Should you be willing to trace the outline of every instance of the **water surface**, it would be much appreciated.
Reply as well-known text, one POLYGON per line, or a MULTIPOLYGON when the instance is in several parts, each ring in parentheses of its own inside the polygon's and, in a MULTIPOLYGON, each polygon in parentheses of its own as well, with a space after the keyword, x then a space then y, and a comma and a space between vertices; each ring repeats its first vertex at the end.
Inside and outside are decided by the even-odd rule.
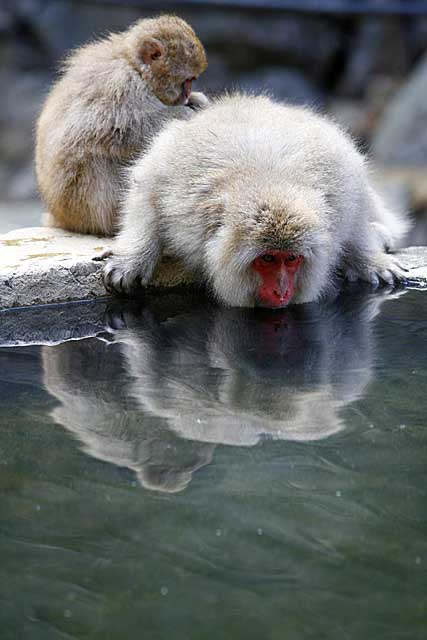
POLYGON ((1 234, 23 227, 34 227, 42 226, 42 222, 43 206, 39 200, 7 201, 0 199, 0 234, 1 234))
MULTIPOLYGON (((93 305, 93 316, 102 315, 104 326, 97 337, 77 339, 50 346, 0 348, 0 637, 6 639, 167 639, 216 640, 220 638, 290 640, 396 639, 421 640, 427 636, 427 294, 411 290, 400 296, 357 294, 326 306, 309 305, 280 312, 231 310, 172 294, 141 305, 93 305)), ((85 304, 81 316, 91 314, 92 307, 85 304)))

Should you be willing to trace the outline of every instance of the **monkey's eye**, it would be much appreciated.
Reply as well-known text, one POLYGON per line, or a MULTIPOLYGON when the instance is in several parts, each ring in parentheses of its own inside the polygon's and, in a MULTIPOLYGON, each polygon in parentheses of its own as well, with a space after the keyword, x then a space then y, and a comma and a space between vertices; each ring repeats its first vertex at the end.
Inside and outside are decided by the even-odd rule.
POLYGON ((297 258, 298 257, 294 254, 291 254, 286 257, 286 262, 292 262, 296 260, 297 258))
POLYGON ((270 254, 265 254, 262 256, 262 260, 267 263, 270 263, 274 261, 274 256, 270 254))

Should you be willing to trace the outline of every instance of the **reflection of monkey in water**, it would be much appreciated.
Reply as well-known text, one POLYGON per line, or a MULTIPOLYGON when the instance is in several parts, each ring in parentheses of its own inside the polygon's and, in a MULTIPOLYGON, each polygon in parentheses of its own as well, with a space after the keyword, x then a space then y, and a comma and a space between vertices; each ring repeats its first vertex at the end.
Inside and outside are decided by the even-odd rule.
POLYGON ((236 309, 201 309, 195 314, 194 309, 164 319, 148 307, 139 320, 130 314, 124 319, 129 328, 117 332, 116 338, 122 341, 128 371, 133 379, 128 390, 146 412, 166 419, 169 426, 184 438, 197 441, 252 447, 263 437, 301 441, 319 440, 339 431, 344 427, 339 413, 340 409, 360 396, 370 376, 371 336, 368 325, 379 304, 379 297, 359 298, 355 301, 348 300, 322 307, 314 305, 273 312, 265 311, 257 313, 236 309))
POLYGON ((182 442, 163 424, 144 416, 128 396, 129 378, 123 368, 123 360, 119 346, 97 339, 65 342, 54 347, 43 347, 42 354, 45 386, 60 403, 52 412, 53 419, 73 433, 83 444, 83 450, 92 457, 131 469, 144 487, 169 492, 182 491, 191 480, 193 472, 211 461, 213 449, 212 445, 182 442))
POLYGON ((50 221, 53 225, 77 232, 112 235, 117 227, 117 210, 121 192, 123 167, 130 164, 134 156, 144 150, 150 139, 167 122, 173 119, 189 119, 193 112, 186 104, 195 108, 205 106, 208 101, 203 94, 191 92, 192 81, 207 67, 204 49, 191 27, 183 20, 173 16, 162 16, 157 18, 141 20, 124 32, 114 34, 76 50, 65 62, 62 76, 54 86, 47 99, 37 125, 36 164, 39 187, 51 215, 50 221))
POLYGON ((309 442, 327 437, 345 428, 339 411, 361 395, 371 375, 372 339, 370 324, 386 296, 359 294, 327 306, 307 305, 277 312, 219 308, 204 304, 197 306, 187 295, 184 300, 175 294, 169 294, 141 308, 129 306, 111 312, 111 324, 117 343, 109 344, 96 339, 65 343, 43 349, 45 385, 61 403, 53 412, 53 418, 75 434, 84 444, 84 450, 94 457, 133 469, 144 486, 164 491, 180 491, 188 485, 195 470, 210 462, 216 444, 253 446, 263 437, 309 442))

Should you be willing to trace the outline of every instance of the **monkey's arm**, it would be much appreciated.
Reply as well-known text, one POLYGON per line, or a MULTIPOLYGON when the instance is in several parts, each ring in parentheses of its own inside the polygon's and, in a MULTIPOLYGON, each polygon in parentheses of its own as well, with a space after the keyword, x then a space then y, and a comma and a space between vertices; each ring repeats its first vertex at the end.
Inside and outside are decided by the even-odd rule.
POLYGON ((138 179, 135 169, 131 176, 130 187, 122 211, 121 231, 116 238, 112 248, 112 256, 104 268, 104 282, 107 290, 121 292, 128 292, 134 287, 140 285, 146 286, 150 281, 161 254, 161 242, 158 221, 158 214, 153 205, 153 193, 147 180, 138 179))
POLYGON ((379 241, 386 251, 392 251, 396 248, 397 244, 410 229, 411 225, 408 219, 394 210, 391 210, 376 191, 370 186, 369 193, 372 204, 370 208, 370 222, 373 233, 377 235, 379 241))
POLYGON ((389 210, 377 192, 368 184, 362 202, 362 209, 365 220, 365 224, 357 228, 352 235, 351 241, 346 245, 344 255, 344 273, 349 282, 359 279, 369 282, 375 289, 382 282, 390 286, 405 278, 405 270, 393 254, 387 253, 393 248, 395 241, 402 237, 408 228, 407 222, 401 217, 389 210))

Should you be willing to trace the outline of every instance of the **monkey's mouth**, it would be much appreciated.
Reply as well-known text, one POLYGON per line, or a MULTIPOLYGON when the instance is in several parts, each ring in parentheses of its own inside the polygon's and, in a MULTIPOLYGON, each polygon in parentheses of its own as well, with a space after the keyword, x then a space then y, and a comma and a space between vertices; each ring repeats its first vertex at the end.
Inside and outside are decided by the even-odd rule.
POLYGON ((178 100, 179 100, 178 104, 183 105, 187 105, 191 94, 192 88, 192 83, 195 79, 194 77, 192 78, 186 79, 182 84, 181 92, 179 97, 178 100))
POLYGON ((173 105, 176 106, 183 106, 187 105, 188 101, 188 96, 185 94, 184 89, 182 89, 178 97, 174 100, 173 105))
POLYGON ((269 287, 262 287, 258 293, 256 302, 256 306, 264 308, 275 309, 283 309, 289 305, 294 295, 294 288, 293 283, 288 283, 287 288, 282 287, 275 287, 273 290, 269 287))
POLYGON ((270 298, 266 299, 258 298, 256 301, 256 307, 268 309, 281 309, 285 308, 290 304, 292 296, 291 294, 279 298, 273 299, 270 298))

